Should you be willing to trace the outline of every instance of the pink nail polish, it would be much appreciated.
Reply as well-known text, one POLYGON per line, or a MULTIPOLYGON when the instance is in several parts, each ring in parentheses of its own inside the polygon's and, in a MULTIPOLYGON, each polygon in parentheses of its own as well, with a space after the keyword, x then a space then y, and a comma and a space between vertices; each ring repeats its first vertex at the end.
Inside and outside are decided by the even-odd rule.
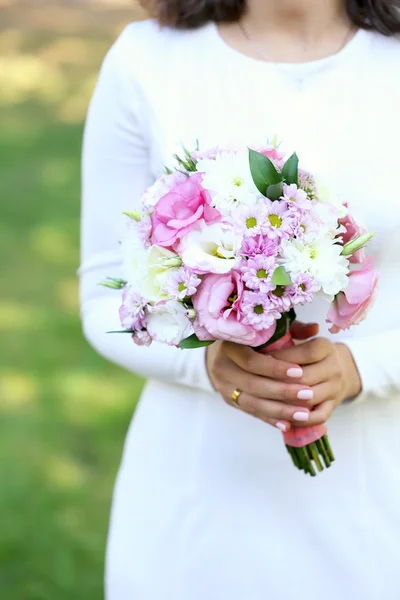
POLYGON ((298 392, 297 397, 298 399, 303 400, 312 400, 314 396, 314 394, 312 390, 302 390, 298 392))
POLYGON ((276 426, 280 431, 285 432, 287 431, 288 427, 286 424, 279 422, 278 423, 277 421, 276 426))
POLYGON ((305 412, 297 412, 293 415, 293 419, 297 421, 305 422, 309 420, 309 413, 305 412))
POLYGON ((303 375, 303 370, 300 368, 289 368, 287 372, 287 377, 294 378, 301 378, 303 375))

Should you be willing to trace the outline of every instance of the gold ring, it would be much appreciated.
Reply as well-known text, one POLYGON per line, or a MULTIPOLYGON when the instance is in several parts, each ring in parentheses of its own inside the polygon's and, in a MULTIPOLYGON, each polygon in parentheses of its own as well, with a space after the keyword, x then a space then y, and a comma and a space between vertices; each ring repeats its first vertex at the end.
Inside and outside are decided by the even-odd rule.
POLYGON ((235 389, 232 394, 231 398, 234 405, 239 408, 240 407, 239 402, 239 398, 242 393, 243 392, 239 389, 235 389))

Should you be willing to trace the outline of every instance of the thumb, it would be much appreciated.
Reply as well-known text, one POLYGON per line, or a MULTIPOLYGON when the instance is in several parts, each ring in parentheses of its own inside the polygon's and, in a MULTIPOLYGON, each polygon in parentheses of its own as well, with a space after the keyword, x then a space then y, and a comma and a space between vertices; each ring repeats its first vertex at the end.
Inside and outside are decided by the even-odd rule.
POLYGON ((319 325, 316 323, 303 323, 299 321, 294 321, 290 328, 290 332, 293 338, 299 340, 305 340, 312 337, 317 336, 319 332, 319 325))

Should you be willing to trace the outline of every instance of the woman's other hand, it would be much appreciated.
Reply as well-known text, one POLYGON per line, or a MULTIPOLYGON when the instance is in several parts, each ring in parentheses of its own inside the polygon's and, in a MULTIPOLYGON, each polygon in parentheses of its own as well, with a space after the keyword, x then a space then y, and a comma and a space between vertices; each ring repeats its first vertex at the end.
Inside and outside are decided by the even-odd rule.
POLYGON ((335 409, 345 400, 356 397, 362 390, 361 380, 351 352, 345 344, 339 343, 335 344, 323 337, 318 337, 288 349, 284 349, 271 353, 276 360, 297 363, 303 370, 303 375, 299 382, 312 391, 312 397, 305 404, 311 410, 307 424, 314 425, 325 423, 335 409))

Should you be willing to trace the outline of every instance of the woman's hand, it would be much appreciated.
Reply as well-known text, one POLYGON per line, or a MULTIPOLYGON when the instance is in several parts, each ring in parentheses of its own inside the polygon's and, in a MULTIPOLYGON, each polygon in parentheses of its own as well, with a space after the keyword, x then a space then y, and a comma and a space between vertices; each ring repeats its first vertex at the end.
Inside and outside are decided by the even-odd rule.
MULTIPOLYGON (((313 396, 313 392, 310 386, 303 381, 303 370, 296 361, 277 358, 271 355, 260 354, 248 347, 228 342, 218 341, 208 347, 207 356, 207 366, 210 378, 215 388, 229 405, 235 406, 232 400, 232 393, 236 388, 242 391, 239 400, 240 409, 278 428, 282 431, 287 431, 292 424, 298 424, 308 422, 312 405, 308 402, 313 396)), ((293 336, 298 339, 306 339, 318 333, 318 326, 313 324, 309 325, 296 324, 292 331, 293 336)))
POLYGON ((356 397, 362 390, 361 380, 351 352, 347 346, 339 343, 335 344, 327 339, 319 337, 287 349, 279 350, 271 354, 278 361, 294 362, 303 368, 303 376, 299 381, 311 390, 313 395, 305 404, 311 411, 307 424, 314 425, 325 423, 334 410, 345 400, 356 397))

